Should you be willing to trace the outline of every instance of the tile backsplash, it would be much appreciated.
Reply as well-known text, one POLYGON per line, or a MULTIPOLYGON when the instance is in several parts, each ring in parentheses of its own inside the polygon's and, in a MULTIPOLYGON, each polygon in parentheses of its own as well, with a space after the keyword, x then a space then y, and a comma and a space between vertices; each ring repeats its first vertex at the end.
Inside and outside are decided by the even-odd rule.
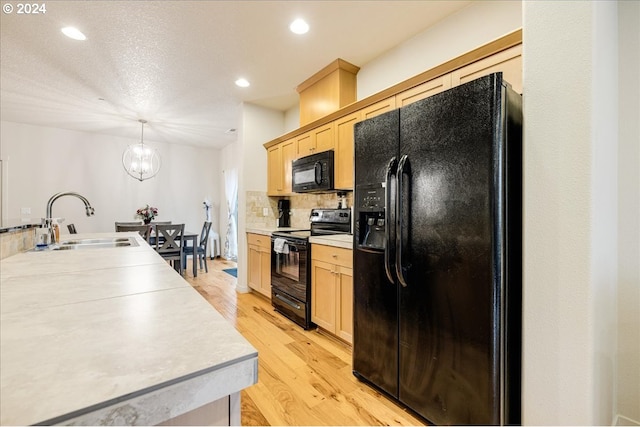
MULTIPOLYGON (((339 201, 337 193, 328 193, 316 194, 312 193, 300 194, 280 198, 267 196, 266 192, 248 191, 246 194, 246 226, 250 228, 272 228, 276 226, 277 208, 278 199, 286 199, 290 200, 291 219, 291 226, 297 228, 309 228, 309 216, 313 208, 337 208, 339 201), (263 208, 267 208, 268 215, 264 216, 263 208)), ((353 202, 353 192, 346 192, 347 207, 351 207, 353 202)))
POLYGON ((22 252, 35 248, 35 228, 28 228, 2 233, 0 233, 0 260, 16 254, 22 252))

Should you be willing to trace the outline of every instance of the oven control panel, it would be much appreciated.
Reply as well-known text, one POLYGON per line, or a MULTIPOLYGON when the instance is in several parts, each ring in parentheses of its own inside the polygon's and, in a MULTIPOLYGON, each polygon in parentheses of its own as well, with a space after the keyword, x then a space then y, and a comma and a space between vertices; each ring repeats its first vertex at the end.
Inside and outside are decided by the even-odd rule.
POLYGON ((350 223, 351 219, 351 209, 312 209, 309 220, 313 223, 315 222, 332 223, 350 223))

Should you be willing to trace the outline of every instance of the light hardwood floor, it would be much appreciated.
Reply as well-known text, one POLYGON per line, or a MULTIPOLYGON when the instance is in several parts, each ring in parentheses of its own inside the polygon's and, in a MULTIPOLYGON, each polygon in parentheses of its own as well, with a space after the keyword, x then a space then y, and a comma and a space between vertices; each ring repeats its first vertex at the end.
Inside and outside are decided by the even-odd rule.
POLYGON ((351 347, 318 331, 305 331, 278 313, 274 312, 269 300, 255 293, 236 293, 235 288, 236 279, 221 270, 236 267, 235 263, 218 258, 214 261, 208 260, 209 272, 200 271, 194 279, 189 268, 185 279, 214 307, 258 350, 259 366, 258 383, 244 390, 241 395, 241 425, 423 425, 424 421, 415 417, 354 377, 351 368, 351 347))

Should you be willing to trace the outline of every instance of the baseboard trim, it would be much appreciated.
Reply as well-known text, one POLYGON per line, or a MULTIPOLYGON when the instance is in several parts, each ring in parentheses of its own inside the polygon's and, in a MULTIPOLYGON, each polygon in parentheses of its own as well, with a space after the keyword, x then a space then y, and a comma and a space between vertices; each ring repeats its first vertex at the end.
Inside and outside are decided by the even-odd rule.
POLYGON ((251 291, 251 290, 248 286, 244 286, 236 284, 236 291, 239 293, 247 293, 251 291))
POLYGON ((634 420, 626 417, 620 414, 619 413, 616 417, 616 421, 615 421, 614 425, 619 426, 640 426, 640 421, 634 420))

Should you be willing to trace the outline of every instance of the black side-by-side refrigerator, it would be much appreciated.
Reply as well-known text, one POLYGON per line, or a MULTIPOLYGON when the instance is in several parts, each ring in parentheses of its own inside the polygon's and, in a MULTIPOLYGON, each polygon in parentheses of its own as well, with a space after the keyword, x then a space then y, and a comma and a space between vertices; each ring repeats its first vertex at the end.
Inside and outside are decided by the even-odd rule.
POLYGON ((370 383, 433 424, 520 424, 521 405, 522 136, 521 98, 497 72, 355 125, 354 266, 354 320, 353 373, 360 379, 370 383))

